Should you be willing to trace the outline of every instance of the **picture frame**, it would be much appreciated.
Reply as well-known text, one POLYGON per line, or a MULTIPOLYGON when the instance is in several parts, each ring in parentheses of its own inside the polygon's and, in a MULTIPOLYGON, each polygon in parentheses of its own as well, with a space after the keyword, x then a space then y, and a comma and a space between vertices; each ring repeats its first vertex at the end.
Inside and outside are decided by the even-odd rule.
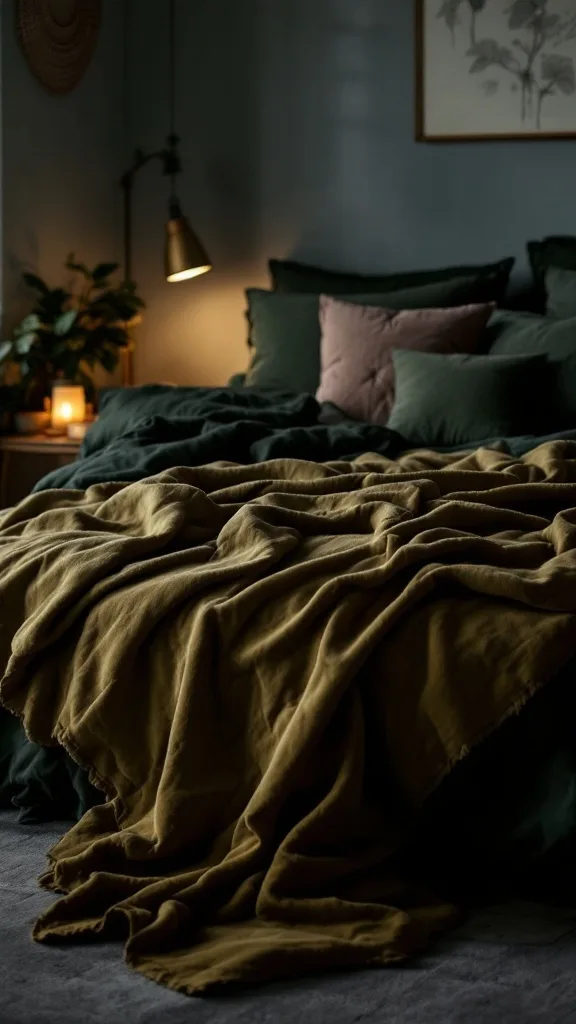
POLYGON ((415 0, 416 140, 420 142, 557 139, 576 139, 576 0, 415 0))

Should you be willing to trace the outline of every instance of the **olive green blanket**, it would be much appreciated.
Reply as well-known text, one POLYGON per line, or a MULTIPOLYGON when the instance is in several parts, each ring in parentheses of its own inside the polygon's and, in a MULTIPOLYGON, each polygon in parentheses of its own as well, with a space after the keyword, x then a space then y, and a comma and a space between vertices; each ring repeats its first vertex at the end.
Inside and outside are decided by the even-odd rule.
POLYGON ((488 449, 467 455, 407 454, 395 462, 372 454, 349 463, 314 464, 295 460, 170 470, 132 485, 106 483, 82 491, 43 491, 0 517, 0 692, 3 705, 22 719, 31 741, 64 746, 109 798, 84 816, 52 851, 44 885, 65 894, 37 923, 34 936, 43 942, 125 937, 127 962, 148 977, 192 994, 222 983, 260 981, 333 967, 385 964, 411 956, 456 919, 456 910, 427 891, 425 850, 419 880, 404 873, 398 853, 425 797, 468 751, 516 711, 576 653, 576 442, 560 441, 543 445, 519 460, 488 449))

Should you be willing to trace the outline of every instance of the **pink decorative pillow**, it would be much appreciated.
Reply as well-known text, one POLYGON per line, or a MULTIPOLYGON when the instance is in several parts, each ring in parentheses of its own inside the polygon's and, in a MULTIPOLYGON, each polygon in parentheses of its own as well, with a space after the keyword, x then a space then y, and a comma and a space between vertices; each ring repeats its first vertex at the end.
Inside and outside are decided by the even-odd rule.
POLYGON ((332 403, 352 417, 374 423, 386 423, 394 401, 394 375, 392 351, 396 347, 439 353, 477 353, 488 320, 495 304, 479 304, 456 307, 398 311, 386 308, 358 305, 323 295, 320 299, 321 345, 321 381, 316 396, 318 401, 332 403))

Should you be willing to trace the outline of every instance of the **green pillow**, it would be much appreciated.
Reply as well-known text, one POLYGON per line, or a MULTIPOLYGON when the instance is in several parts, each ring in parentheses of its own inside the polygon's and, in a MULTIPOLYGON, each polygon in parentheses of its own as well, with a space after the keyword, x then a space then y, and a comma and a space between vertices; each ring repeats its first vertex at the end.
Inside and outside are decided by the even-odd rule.
POLYGON ((387 426, 401 435, 410 445, 428 447, 454 447, 493 438, 546 433, 551 403, 551 389, 548 385, 548 365, 545 356, 475 356, 460 354, 443 355, 396 349, 393 353, 396 399, 387 426))
POLYGON ((504 297, 515 260, 509 257, 496 263, 482 265, 460 266, 421 271, 407 271, 395 274, 371 275, 338 272, 287 260, 269 260, 269 267, 274 290, 291 293, 327 294, 335 296, 393 291, 469 277, 473 291, 465 301, 474 302, 501 301, 504 297))
POLYGON ((99 396, 98 418, 88 432, 83 445, 84 454, 90 454, 101 449, 113 441, 122 433, 133 428, 141 420, 156 417, 170 418, 193 415, 199 395, 208 393, 213 389, 193 387, 149 384, 131 387, 114 387, 102 389, 99 396))
POLYGON ((576 318, 559 320, 533 313, 497 310, 493 313, 486 328, 486 343, 491 355, 545 355, 555 362, 576 353, 576 318))
POLYGON ((545 276, 545 284, 547 299, 546 312, 550 315, 561 319, 576 317, 576 269, 572 270, 556 267, 549 267, 545 276))
MULTIPOLYGON (((320 383, 320 345, 319 294, 287 294, 253 288, 246 291, 251 342, 254 353, 245 381, 246 386, 315 393, 320 383)), ((393 292, 345 295, 339 297, 360 305, 397 309, 440 308, 471 304, 474 300, 476 279, 463 277, 428 284, 393 292)))
POLYGON ((546 355, 551 364, 551 372, 555 373, 554 429, 576 428, 576 318, 559 319, 528 313, 497 311, 491 317, 486 330, 486 339, 492 355, 506 356, 529 355, 546 355))
POLYGON ((549 236, 543 239, 527 242, 527 253, 534 280, 534 288, 541 311, 546 311, 547 303, 546 273, 550 267, 556 267, 568 270, 576 270, 576 236, 549 236))

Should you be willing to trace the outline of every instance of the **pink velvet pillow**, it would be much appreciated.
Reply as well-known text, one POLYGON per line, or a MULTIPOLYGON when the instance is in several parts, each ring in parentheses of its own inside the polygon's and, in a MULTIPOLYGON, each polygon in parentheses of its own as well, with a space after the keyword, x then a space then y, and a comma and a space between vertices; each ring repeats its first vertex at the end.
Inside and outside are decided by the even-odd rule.
POLYGON ((477 353, 488 320, 495 304, 478 304, 449 308, 399 311, 385 308, 358 305, 323 295, 320 299, 321 345, 321 380, 316 396, 319 402, 331 402, 352 417, 374 423, 387 423, 394 399, 394 375, 392 351, 396 347, 439 353, 477 353))

